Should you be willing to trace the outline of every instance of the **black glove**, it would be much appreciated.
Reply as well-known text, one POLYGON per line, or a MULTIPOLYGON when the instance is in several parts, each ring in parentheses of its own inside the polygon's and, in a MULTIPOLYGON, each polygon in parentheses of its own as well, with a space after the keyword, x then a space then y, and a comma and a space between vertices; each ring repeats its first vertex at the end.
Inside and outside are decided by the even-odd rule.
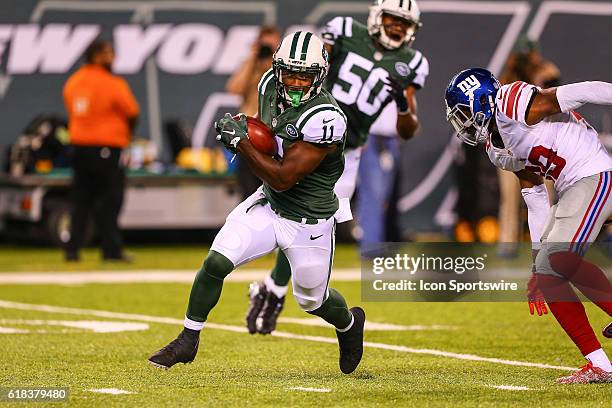
POLYGON ((398 80, 391 76, 388 75, 386 85, 390 86, 390 96, 395 102, 397 106, 399 114, 407 113, 409 110, 408 103, 404 92, 404 88, 398 81, 398 80))
POLYGON ((227 113, 222 118, 214 124, 215 129, 218 133, 216 139, 224 145, 226 149, 235 154, 237 151, 237 146, 240 141, 248 137, 246 116, 241 113, 238 120, 234 119, 231 114, 227 113))

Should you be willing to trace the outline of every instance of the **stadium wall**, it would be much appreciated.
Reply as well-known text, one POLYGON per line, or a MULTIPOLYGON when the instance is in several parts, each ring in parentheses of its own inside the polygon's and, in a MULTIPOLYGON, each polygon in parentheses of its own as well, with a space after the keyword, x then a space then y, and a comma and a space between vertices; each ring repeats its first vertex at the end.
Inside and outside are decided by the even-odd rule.
MULTIPOLYGON (((225 81, 249 51, 249 46, 261 23, 274 23, 289 31, 302 27, 318 27, 336 15, 349 15, 362 21, 366 20, 368 1, 324 1, 302 0, 254 1, 181 1, 109 0, 69 1, 3 0, 0 6, 0 149, 12 143, 29 120, 39 113, 64 113, 60 92, 66 79, 78 66, 85 47, 97 35, 114 40, 117 51, 116 70, 127 78, 143 109, 137 134, 163 145, 162 122, 171 118, 183 118, 194 126, 194 145, 214 144, 211 125, 215 117, 238 106, 238 99, 224 92, 225 81)), ((596 80, 612 81, 610 43, 612 39, 612 4, 608 1, 442 1, 424 0, 419 2, 424 24, 414 45, 429 58, 431 72, 425 87, 418 95, 422 131, 416 139, 402 146, 402 170, 397 207, 401 215, 401 232, 434 231, 453 223, 453 208, 457 198, 453 170, 457 147, 444 117, 443 90, 452 73, 469 66, 483 66, 499 73, 517 37, 524 32, 540 40, 544 56, 555 62, 561 69, 563 81, 596 80)), ((611 111, 598 107, 586 107, 582 112, 596 128, 608 134, 612 133, 611 111)))

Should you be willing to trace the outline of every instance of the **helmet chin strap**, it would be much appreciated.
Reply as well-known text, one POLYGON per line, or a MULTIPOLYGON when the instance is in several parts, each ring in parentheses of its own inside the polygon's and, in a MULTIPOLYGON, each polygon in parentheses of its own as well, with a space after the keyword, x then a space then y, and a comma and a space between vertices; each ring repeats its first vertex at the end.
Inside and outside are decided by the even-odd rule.
POLYGON ((294 108, 297 108, 300 104, 304 95, 304 92, 300 90, 287 90, 286 93, 289 96, 291 104, 294 108))

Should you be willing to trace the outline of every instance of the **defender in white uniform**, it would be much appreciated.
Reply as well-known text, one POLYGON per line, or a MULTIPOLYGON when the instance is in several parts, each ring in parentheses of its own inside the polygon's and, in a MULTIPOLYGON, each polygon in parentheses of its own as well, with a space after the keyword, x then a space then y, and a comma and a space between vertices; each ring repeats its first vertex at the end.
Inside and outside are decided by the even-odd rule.
POLYGON ((582 368, 570 376, 559 379, 559 383, 612 382, 612 366, 590 326, 584 309, 569 282, 612 317, 612 286, 602 270, 582 258, 589 244, 595 240, 604 222, 612 213, 612 160, 599 140, 596 131, 574 110, 586 103, 612 104, 612 84, 603 82, 583 82, 544 90, 523 82, 516 82, 502 87, 489 71, 482 69, 468 69, 457 74, 451 81, 446 91, 447 119, 454 127, 459 138, 471 146, 486 141, 488 155, 496 166, 516 173, 524 182, 523 196, 527 202, 532 240, 540 239, 541 245, 535 264, 537 286, 542 292, 552 313, 589 362, 582 368), (548 206, 546 192, 542 185, 542 178, 552 179, 560 200, 549 209, 545 225, 540 221, 546 218, 543 213, 548 206))

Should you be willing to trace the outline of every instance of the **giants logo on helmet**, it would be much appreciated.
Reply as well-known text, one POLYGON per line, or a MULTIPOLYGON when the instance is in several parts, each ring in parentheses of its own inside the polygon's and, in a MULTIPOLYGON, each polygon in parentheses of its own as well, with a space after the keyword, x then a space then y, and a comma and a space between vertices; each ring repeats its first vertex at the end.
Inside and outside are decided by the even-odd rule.
POLYGON ((457 86, 464 94, 469 96, 470 95, 477 89, 482 85, 474 75, 471 75, 458 84, 457 86))

